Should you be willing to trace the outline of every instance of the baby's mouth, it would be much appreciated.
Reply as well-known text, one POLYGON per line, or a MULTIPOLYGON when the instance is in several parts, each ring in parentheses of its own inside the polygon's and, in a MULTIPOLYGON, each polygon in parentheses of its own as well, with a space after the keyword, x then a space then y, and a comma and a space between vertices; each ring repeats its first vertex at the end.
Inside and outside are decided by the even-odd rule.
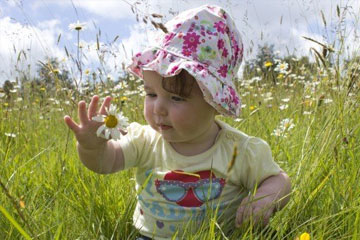
POLYGON ((165 124, 157 124, 158 128, 163 131, 168 130, 172 128, 173 127, 165 124))

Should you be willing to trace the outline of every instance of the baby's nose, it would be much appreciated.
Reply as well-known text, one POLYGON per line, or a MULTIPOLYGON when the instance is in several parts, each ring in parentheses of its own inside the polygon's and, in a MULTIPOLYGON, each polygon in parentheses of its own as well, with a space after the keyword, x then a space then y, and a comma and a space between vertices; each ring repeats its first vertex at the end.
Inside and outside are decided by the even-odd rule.
POLYGON ((156 100, 156 101, 154 105, 154 113, 158 115, 165 116, 163 115, 167 115, 168 110, 167 109, 166 102, 160 99, 156 100))

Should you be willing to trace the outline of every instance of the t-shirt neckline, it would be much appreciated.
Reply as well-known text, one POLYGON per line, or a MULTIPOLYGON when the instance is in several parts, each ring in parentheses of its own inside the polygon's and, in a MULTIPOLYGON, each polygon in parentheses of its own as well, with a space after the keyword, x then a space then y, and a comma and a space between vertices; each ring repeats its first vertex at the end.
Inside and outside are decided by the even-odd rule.
POLYGON ((226 128, 225 124, 220 121, 216 119, 215 120, 216 124, 217 123, 220 128, 220 129, 215 139, 215 142, 210 148, 205 151, 201 153, 189 156, 183 155, 176 151, 170 143, 164 139, 163 140, 166 148, 169 149, 170 153, 171 154, 176 158, 180 158, 188 160, 195 159, 199 158, 200 159, 212 154, 218 146, 220 144, 221 140, 225 134, 226 128))

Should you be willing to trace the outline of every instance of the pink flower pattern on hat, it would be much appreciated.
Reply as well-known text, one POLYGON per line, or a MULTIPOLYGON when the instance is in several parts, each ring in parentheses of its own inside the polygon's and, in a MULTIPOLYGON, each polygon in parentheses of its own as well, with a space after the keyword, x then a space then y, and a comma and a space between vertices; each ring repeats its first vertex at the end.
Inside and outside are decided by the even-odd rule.
POLYGON ((225 115, 236 116, 240 115, 241 102, 235 88, 234 81, 243 57, 243 46, 240 34, 235 25, 231 17, 221 8, 217 6, 204 5, 198 8, 188 10, 181 13, 166 24, 168 33, 159 35, 159 46, 153 46, 135 55, 131 64, 129 65, 128 70, 142 79, 142 70, 148 70, 155 71, 164 77, 169 77, 177 74, 182 70, 188 71, 196 80, 204 95, 204 99, 220 113, 225 115))

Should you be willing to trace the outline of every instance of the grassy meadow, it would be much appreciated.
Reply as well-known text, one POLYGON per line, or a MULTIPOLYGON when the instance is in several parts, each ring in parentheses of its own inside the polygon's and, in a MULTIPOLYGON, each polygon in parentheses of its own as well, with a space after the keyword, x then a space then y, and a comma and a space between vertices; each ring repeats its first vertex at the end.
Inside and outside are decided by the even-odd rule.
MULTIPOLYGON (((224 121, 250 135, 261 137, 270 144, 275 160, 291 177, 293 189, 289 204, 275 215, 266 229, 257 229, 249 223, 236 230, 233 223, 218 223, 215 217, 210 215, 196 233, 178 232, 176 237, 183 239, 317 239, 360 239, 360 93, 360 64, 354 60, 346 66, 317 53, 315 57, 316 61, 310 67, 295 58, 285 64, 285 60, 267 59, 262 70, 257 68, 238 82, 238 90, 242 97, 243 109, 241 117, 236 119, 219 116, 224 121)), ((134 169, 109 175, 100 175, 87 170, 77 158, 75 137, 64 124, 63 117, 67 114, 77 119, 77 101, 83 100, 89 101, 92 95, 97 94, 102 97, 109 95, 113 97, 113 102, 130 120, 145 123, 142 113, 143 95, 140 81, 128 76, 115 82, 103 75, 102 81, 92 81, 93 75, 83 68, 79 71, 86 85, 74 84, 70 88, 62 80, 60 71, 49 62, 44 62, 43 69, 48 71, 46 77, 52 84, 22 80, 21 75, 15 77, 11 88, 2 90, 0 97, 0 239, 6 240, 21 239, 134 239, 137 233, 132 224, 132 215, 136 198, 134 186, 134 169)), ((79 54, 74 54, 73 65, 79 60, 79 54)), ((333 54, 335 59, 341 55, 341 50, 333 54)))

